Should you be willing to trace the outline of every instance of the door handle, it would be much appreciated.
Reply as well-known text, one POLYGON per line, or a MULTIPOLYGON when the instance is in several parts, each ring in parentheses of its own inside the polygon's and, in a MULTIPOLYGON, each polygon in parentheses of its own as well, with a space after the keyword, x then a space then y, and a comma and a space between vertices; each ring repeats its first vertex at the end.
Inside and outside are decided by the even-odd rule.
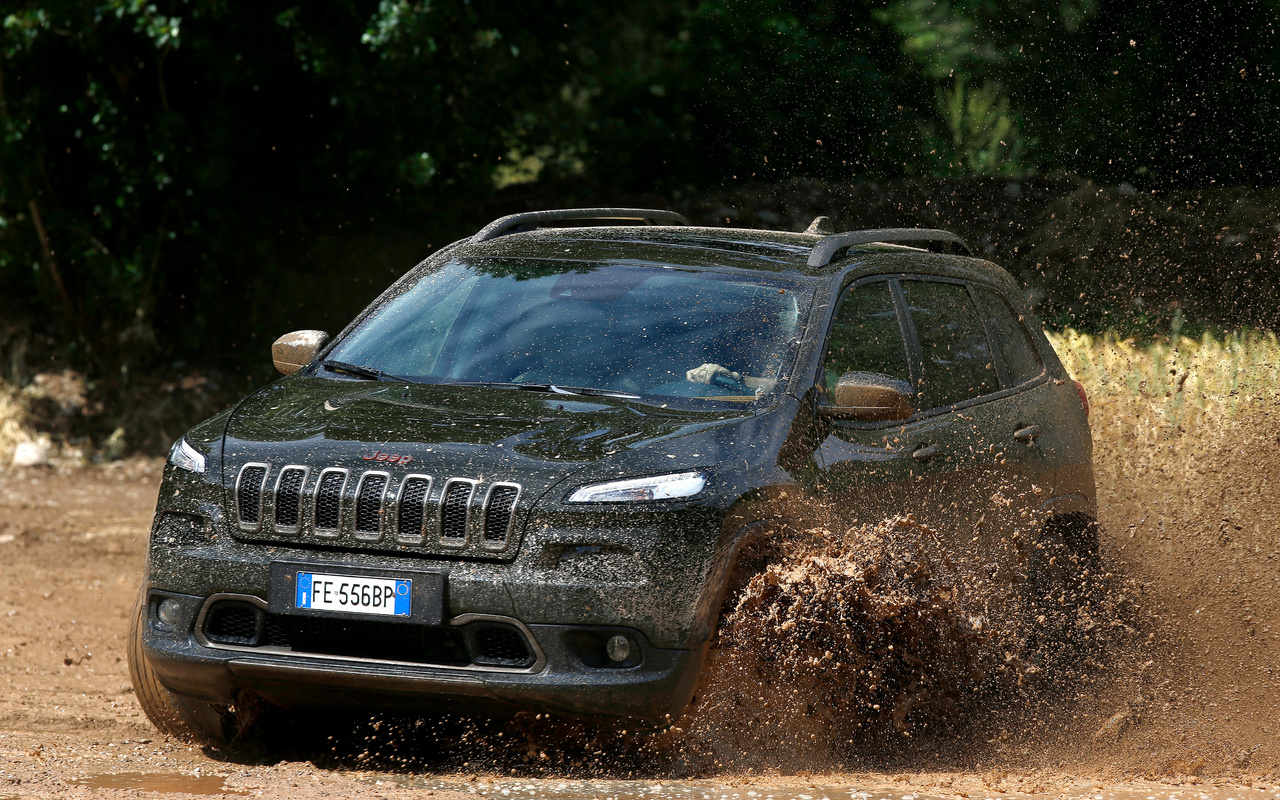
POLYGON ((940 449, 935 445, 926 445, 918 448, 912 452, 912 458, 919 462, 925 462, 934 458, 940 454, 940 449))
POLYGON ((1041 429, 1036 425, 1030 425, 1017 430, 1013 434, 1014 439, 1026 444, 1032 443, 1041 433, 1041 429))

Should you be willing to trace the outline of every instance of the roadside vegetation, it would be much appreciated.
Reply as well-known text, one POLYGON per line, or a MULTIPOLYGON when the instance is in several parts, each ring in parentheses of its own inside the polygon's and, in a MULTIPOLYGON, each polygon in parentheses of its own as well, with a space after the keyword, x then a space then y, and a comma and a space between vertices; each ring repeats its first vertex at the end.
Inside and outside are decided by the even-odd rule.
POLYGON ((1206 330, 1197 338, 1181 336, 1176 328, 1172 336, 1143 343, 1111 332, 1095 335, 1068 329, 1048 335, 1053 346, 1071 375, 1085 384, 1094 413, 1090 417, 1095 437, 1123 442, 1139 435, 1169 439, 1178 433, 1189 433, 1275 399, 1280 395, 1280 342, 1274 332, 1247 330, 1216 334, 1206 330))
POLYGON ((627 204, 672 206, 701 223, 804 229, 815 214, 830 215, 840 228, 931 224, 957 230, 1043 295, 1047 322, 1098 331, 1140 318, 1164 325, 1170 301, 1210 325, 1276 327, 1280 295, 1274 186, 1280 179, 1280 135, 1270 113, 1280 102, 1273 0, 1229 7, 1217 0, 1194 0, 1157 7, 1111 0, 1026 0, 1012 13, 1005 4, 923 0, 841 3, 830 0, 501 4, 375 0, 224 2, 212 0, 15 0, 0 10, 0 377, 25 389, 35 374, 76 369, 112 408, 138 403, 138 375, 216 368, 262 377, 264 347, 282 332, 306 327, 335 330, 416 260, 503 214, 535 208, 627 204), (752 209, 760 197, 792 194, 819 187, 824 202, 800 219, 777 205, 752 209))
MULTIPOLYGON (((1198 437, 1220 435, 1223 424, 1280 399, 1280 340, 1274 332, 1256 330, 1220 331, 1202 330, 1197 337, 1183 336, 1182 316, 1177 312, 1171 332, 1154 337, 1124 336, 1113 331, 1095 335, 1071 328, 1048 332, 1049 339, 1071 375, 1084 384, 1091 404, 1091 423, 1096 448, 1116 456, 1147 447, 1183 458, 1194 458, 1198 437)), ((0 468, 12 464, 19 444, 29 444, 25 457, 39 456, 38 461, 73 464, 114 459, 128 452, 159 456, 187 427, 227 406, 252 385, 237 376, 189 371, 139 385, 138 395, 146 400, 132 405, 126 413, 108 414, 93 398, 93 384, 74 371, 36 374, 23 389, 0 379, 0 468)), ((1102 475, 1117 464, 1097 458, 1102 475)))

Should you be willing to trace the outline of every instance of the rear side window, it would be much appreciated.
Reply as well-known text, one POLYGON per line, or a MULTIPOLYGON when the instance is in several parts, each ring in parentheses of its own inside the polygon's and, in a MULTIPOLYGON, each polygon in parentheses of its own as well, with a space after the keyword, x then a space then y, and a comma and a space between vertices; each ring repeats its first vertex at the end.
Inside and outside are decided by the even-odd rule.
POLYGON ((920 346, 923 363, 923 391, 932 407, 947 406, 999 390, 999 382, 987 336, 980 316, 964 285, 929 281, 903 281, 902 285, 920 346))
POLYGON ((911 381, 901 329, 888 283, 876 282, 854 288, 845 295, 835 316, 825 361, 825 386, 828 392, 833 390, 841 375, 850 372, 864 372, 881 374, 898 380, 911 381))
POLYGON ((1017 385, 1032 379, 1042 372, 1043 366, 1035 347, 1018 314, 1003 297, 989 290, 975 287, 975 293, 988 327, 995 356, 995 365, 1002 384, 1007 387, 1017 385))

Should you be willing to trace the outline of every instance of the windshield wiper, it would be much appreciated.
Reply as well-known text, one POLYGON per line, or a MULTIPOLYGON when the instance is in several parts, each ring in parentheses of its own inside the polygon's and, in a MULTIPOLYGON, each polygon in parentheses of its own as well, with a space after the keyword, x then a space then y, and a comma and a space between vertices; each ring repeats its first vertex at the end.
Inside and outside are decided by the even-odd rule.
POLYGON ((382 380, 409 383, 418 383, 420 382, 405 377, 393 375, 374 368, 351 364, 344 362, 330 360, 322 363, 322 367, 328 371, 369 380, 382 380))
POLYGON ((590 396, 606 397, 624 399, 641 399, 641 395, 615 390, 590 387, 553 387, 561 390, 567 393, 590 396))
POLYGON ((618 391, 599 388, 561 386, 549 383, 518 382, 476 381, 450 381, 448 385, 459 385, 504 388, 512 388, 521 390, 543 392, 552 394, 594 396, 624 399, 640 399, 639 395, 618 391))

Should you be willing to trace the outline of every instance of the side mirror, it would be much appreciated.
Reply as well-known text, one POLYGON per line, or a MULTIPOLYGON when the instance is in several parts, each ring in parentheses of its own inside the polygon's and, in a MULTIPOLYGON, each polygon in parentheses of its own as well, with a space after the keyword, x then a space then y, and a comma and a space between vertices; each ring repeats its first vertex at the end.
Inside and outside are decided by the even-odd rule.
POLYGON ((860 421, 893 421, 907 419, 915 412, 911 399, 913 392, 910 384, 881 374, 861 372, 849 372, 841 376, 833 392, 834 405, 819 406, 818 412, 823 416, 860 421))
POLYGON ((283 335, 272 344, 273 363, 277 370, 286 375, 294 373, 314 360, 316 356, 331 337, 327 332, 315 330, 300 330, 283 335))

